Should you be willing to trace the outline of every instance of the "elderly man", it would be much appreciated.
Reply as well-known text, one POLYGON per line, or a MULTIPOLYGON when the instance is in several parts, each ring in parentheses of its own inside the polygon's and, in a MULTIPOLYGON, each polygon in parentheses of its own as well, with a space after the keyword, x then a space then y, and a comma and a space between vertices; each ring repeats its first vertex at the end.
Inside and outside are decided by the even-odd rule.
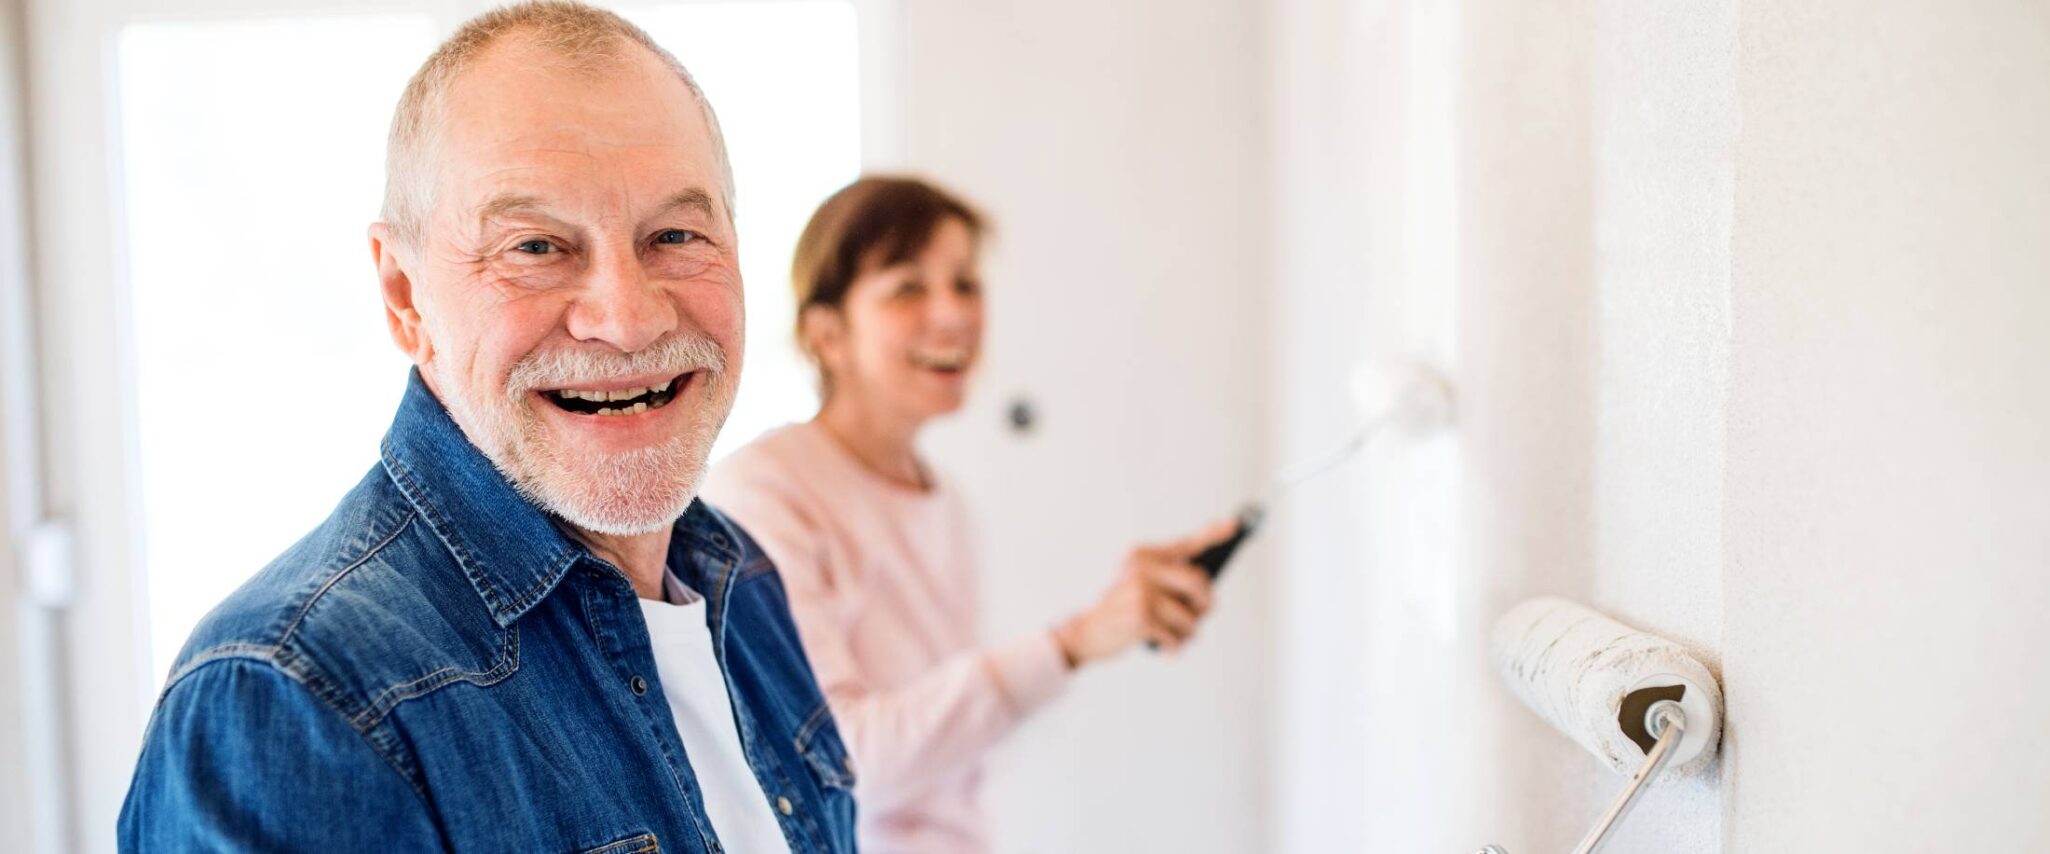
POLYGON ((369 233, 392 337, 417 365, 377 464, 327 520, 214 611, 187 642, 151 722, 120 825, 124 850, 839 851, 852 850, 852 769, 792 626, 776 571, 745 535, 694 499, 709 448, 731 405, 739 372, 743 317, 728 167, 713 113, 681 64, 616 15, 554 1, 506 8, 469 22, 430 57, 403 94, 391 132, 385 217, 369 233))

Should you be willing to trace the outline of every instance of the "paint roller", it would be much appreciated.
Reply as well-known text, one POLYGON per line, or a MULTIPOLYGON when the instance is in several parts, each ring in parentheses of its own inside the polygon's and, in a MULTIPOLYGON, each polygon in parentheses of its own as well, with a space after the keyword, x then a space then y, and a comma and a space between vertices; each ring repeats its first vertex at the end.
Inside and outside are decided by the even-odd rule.
POLYGON ((1372 416, 1341 445, 1280 472, 1238 512, 1232 535, 1198 553, 1190 560, 1215 580, 1241 544, 1261 527, 1274 503, 1297 487, 1351 459, 1375 437, 1390 429, 1413 436, 1424 436, 1450 425, 1453 415, 1451 385, 1441 374, 1422 363, 1381 363, 1363 369, 1355 376, 1355 396, 1372 416))
MULTIPOLYGON (((1505 679, 1524 704, 1619 773, 1633 775, 1623 791, 1574 850, 1574 854, 1593 854, 1635 803, 1647 782, 1662 774, 1668 779, 1698 772, 1712 761, 1721 729, 1721 695, 1716 678, 1679 644, 1629 627, 1569 601, 1544 596, 1521 603, 1501 616, 1494 628, 1493 644, 1505 679)), ((1508 854, 1495 845, 1476 854, 1508 854)))

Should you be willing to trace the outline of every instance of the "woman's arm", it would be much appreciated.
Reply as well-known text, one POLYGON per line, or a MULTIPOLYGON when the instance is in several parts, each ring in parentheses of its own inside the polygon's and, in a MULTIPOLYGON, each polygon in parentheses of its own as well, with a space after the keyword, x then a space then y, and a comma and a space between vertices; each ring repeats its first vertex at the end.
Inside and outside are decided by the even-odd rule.
POLYGON ((1128 554, 1117 580, 1092 604, 1052 630, 1032 632, 997 645, 964 651, 940 661, 909 682, 885 688, 877 685, 854 652, 854 632, 862 597, 849 567, 833 566, 826 547, 830 534, 820 514, 827 512, 799 490, 796 479, 757 460, 729 460, 707 485, 707 494, 757 541, 782 575, 796 625, 817 678, 856 764, 858 795, 864 807, 881 810, 925 793, 931 784, 975 762, 1024 719, 1059 694, 1075 668, 1117 655, 1146 640, 1165 652, 1175 652, 1190 639, 1211 603, 1208 576, 1188 561, 1196 553, 1231 534, 1233 523, 1224 519, 1196 535, 1174 543, 1136 547, 1128 554))

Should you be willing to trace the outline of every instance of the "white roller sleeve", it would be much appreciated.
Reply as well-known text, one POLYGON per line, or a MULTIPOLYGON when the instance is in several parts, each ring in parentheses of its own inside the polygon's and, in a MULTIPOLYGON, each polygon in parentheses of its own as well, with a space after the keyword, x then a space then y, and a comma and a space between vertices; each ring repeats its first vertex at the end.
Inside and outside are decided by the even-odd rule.
POLYGON ((1620 773, 1629 774, 1643 761, 1644 751, 1626 736, 1617 721, 1624 695, 1643 687, 1686 685, 1683 701, 1688 720, 1684 737, 1673 754, 1665 776, 1690 775, 1710 762, 1719 739, 1722 703, 1718 683, 1707 669, 1676 643, 1636 630, 1566 600, 1546 597, 1523 602, 1496 621, 1493 644, 1505 677, 1518 697, 1538 714, 1620 773))

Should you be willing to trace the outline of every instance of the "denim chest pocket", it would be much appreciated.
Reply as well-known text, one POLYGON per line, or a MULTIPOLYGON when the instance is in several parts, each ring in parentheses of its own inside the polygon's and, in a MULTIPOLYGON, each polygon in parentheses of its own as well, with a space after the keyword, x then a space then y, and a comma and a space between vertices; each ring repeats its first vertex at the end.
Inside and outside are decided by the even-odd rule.
POLYGON ((828 706, 822 702, 808 717, 796 736, 795 747, 824 789, 852 792, 857 779, 853 762, 837 731, 828 706))
POLYGON ((643 833, 638 835, 612 842, 593 848, 582 849, 578 854, 659 854, 660 848, 656 835, 652 833, 643 833))

